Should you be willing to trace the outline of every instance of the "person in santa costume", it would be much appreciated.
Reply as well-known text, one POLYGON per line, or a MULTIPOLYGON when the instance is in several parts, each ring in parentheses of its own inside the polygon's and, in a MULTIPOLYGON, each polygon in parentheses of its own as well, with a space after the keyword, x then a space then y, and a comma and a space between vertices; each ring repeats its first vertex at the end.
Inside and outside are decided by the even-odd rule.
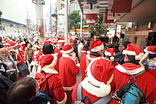
POLYGON ((23 58, 21 53, 18 49, 18 44, 12 41, 10 41, 10 47, 12 48, 12 52, 13 52, 15 56, 12 55, 14 60, 15 61, 17 61, 15 63, 17 64, 15 65, 20 65, 24 62, 24 58, 23 58))
POLYGON ((107 50, 105 50, 105 55, 106 59, 111 60, 109 61, 114 61, 114 57, 113 57, 115 54, 115 49, 113 48, 107 48, 107 50))
POLYGON ((32 72, 33 76, 35 77, 38 67, 38 63, 37 65, 39 57, 44 53, 40 50, 40 46, 38 45, 34 45, 34 50, 33 57, 33 61, 31 63, 32 67, 33 65, 32 72))
MULTIPOLYGON (((130 79, 131 76, 139 73, 144 71, 144 73, 136 77, 135 77, 137 85, 143 92, 145 94, 147 102, 150 104, 154 104, 154 102, 156 99, 156 92, 155 94, 156 85, 154 77, 149 73, 144 70, 146 69, 145 68, 142 64, 139 64, 139 59, 140 61, 144 54, 141 49, 141 48, 131 43, 127 45, 127 48, 123 51, 124 57, 124 61, 125 63, 121 65, 119 64, 115 66, 114 75, 113 81, 111 85, 112 85, 112 90, 116 92, 117 91, 124 85, 127 84, 130 79)), ((130 81, 134 83, 135 83, 134 78, 130 81)))
POLYGON ((56 66, 54 67, 58 72, 59 74, 59 61, 62 56, 62 55, 61 51, 63 46, 65 42, 66 41, 62 38, 61 37, 58 41, 58 47, 56 49, 55 47, 54 54, 57 53, 58 53, 58 57, 56 66))
POLYGON ((6 48, 10 46, 10 44, 3 42, 2 43, 3 47, 6 48))
POLYGON ((48 73, 54 74, 47 79, 48 81, 48 89, 46 89, 50 95, 51 95, 53 100, 53 104, 65 104, 67 99, 67 97, 66 92, 65 94, 63 88, 61 84, 61 79, 58 75, 58 73, 54 68, 55 64, 56 66, 57 59, 57 55, 55 54, 46 54, 45 56, 41 58, 42 60, 40 62, 41 68, 43 72, 44 70, 45 74, 49 74, 48 73))
POLYGON ((86 72, 85 72, 87 67, 92 60, 98 57, 102 57, 104 52, 104 46, 102 42, 100 41, 102 40, 97 39, 93 41, 92 41, 90 46, 90 50, 89 48, 90 53, 85 56, 86 57, 81 58, 80 64, 81 70, 81 80, 83 80, 86 76, 86 72))
POLYGON ((39 56, 37 64, 38 64, 37 74, 38 73, 41 71, 41 64, 40 63, 43 57, 48 54, 53 54, 54 51, 52 45, 50 44, 44 44, 43 49, 43 54, 40 56, 39 56))
POLYGON ((156 45, 153 45, 146 47, 146 49, 144 49, 145 54, 144 55, 140 61, 140 63, 144 63, 142 64, 146 66, 147 68, 148 66, 147 72, 148 72, 153 75, 153 76, 155 79, 156 81, 156 45))
MULTIPOLYGON (((63 52, 61 59, 60 57, 59 66, 59 75, 61 78, 61 83, 64 89, 64 90, 67 94, 67 103, 65 104, 71 104, 72 99, 71 98, 71 93, 73 89, 75 84, 76 84, 76 76, 79 72, 79 67, 78 63, 76 66, 74 60, 71 59, 73 59, 71 55, 72 55, 73 51, 73 49, 71 45, 67 44, 66 46, 65 44, 62 48, 62 54, 63 52)), ((77 63, 79 62, 77 61, 76 61, 77 63)))
MULTIPOLYGON (((90 99, 91 103, 97 102, 100 99, 104 99, 100 102, 95 104, 105 104, 109 102, 109 104, 119 104, 114 98, 113 101, 111 95, 110 97, 111 88, 110 83, 112 82, 113 76, 114 67, 110 61, 101 57, 99 57, 90 62, 89 66, 87 68, 87 77, 82 81, 77 82, 72 92, 72 100, 74 104, 76 101, 80 101, 83 100, 78 98, 79 95, 80 97, 82 92, 82 95, 81 99, 82 98, 86 96, 90 99), (79 90, 78 85, 81 88, 83 89, 79 90)), ((88 104, 88 100, 86 98, 84 101, 85 104, 88 104)))
POLYGON ((18 46, 18 50, 24 60, 24 55, 23 44, 22 46, 19 38, 16 38, 15 41, 18 46))

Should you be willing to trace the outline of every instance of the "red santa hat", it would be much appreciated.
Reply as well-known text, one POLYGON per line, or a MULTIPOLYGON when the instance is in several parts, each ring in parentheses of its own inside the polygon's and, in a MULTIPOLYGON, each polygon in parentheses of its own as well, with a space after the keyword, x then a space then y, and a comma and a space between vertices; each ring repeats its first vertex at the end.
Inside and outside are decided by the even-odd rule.
POLYGON ((15 42, 11 41, 10 40, 10 44, 11 48, 13 48, 19 45, 15 42))
POLYGON ((132 55, 136 56, 135 57, 135 60, 141 60, 141 58, 142 58, 144 54, 141 49, 141 48, 131 43, 129 44, 128 44, 126 49, 124 51, 123 49, 123 54, 132 55))
POLYGON ((8 43, 2 42, 2 44, 3 46, 8 45, 10 44, 8 43))
POLYGON ((33 46, 39 49, 42 48, 38 45, 35 45, 33 46))
POLYGON ((54 65, 55 66, 57 61, 57 57, 56 54, 48 54, 44 56, 41 58, 40 64, 42 69, 43 70, 47 73, 57 73, 55 74, 59 73, 54 69, 54 65))
POLYGON ((113 57, 115 54, 115 49, 113 48, 107 48, 106 52, 105 50, 105 55, 107 56, 111 56, 110 59, 112 61, 114 61, 114 57, 113 57))
POLYGON ((156 45, 152 45, 147 47, 144 49, 145 54, 144 55, 140 61, 141 62, 146 59, 149 54, 156 54, 156 45))
POLYGON ((64 53, 71 53, 73 50, 72 45, 68 44, 67 44, 63 46, 61 52, 64 53))
POLYGON ((62 42, 65 43, 65 40, 62 38, 58 38, 58 43, 62 42))
POLYGON ((15 41, 16 42, 20 39, 18 38, 16 38, 15 41))
POLYGON ((7 47, 8 52, 10 52, 14 50, 10 47, 7 47))
POLYGON ((41 45, 44 46, 46 44, 50 44, 51 41, 45 40, 46 41, 42 41, 41 45))
POLYGON ((93 41, 92 40, 91 45, 89 51, 93 52, 97 52, 104 49, 104 46, 102 42, 100 41, 102 40, 97 39, 93 41))
POLYGON ((89 92, 90 93, 99 97, 102 97, 108 95, 110 93, 111 89, 110 83, 111 83, 113 78, 113 74, 114 68, 111 62, 110 61, 103 58, 98 58, 94 59, 94 60, 90 62, 89 66, 87 68, 87 75, 88 75, 84 80, 82 84, 83 88, 89 92), (97 86, 97 88, 93 87, 94 86, 97 86), (89 83, 91 84, 88 85, 88 83, 89 83), (93 86, 91 86, 89 85, 93 85, 93 86))

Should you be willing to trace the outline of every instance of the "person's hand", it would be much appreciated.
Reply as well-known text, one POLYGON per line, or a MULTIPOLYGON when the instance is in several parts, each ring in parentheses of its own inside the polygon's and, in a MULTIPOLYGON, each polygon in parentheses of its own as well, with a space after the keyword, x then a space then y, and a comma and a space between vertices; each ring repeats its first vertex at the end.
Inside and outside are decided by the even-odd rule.
POLYGON ((75 62, 76 60, 76 64, 80 64, 79 63, 77 56, 75 62))
POLYGON ((19 76, 19 73, 17 73, 16 76, 19 76))
POLYGON ((47 103, 47 104, 51 104, 49 100, 47 103))
POLYGON ((0 77, 2 75, 0 71, 0 77))
POLYGON ((10 69, 10 72, 15 72, 17 70, 15 69, 10 69))

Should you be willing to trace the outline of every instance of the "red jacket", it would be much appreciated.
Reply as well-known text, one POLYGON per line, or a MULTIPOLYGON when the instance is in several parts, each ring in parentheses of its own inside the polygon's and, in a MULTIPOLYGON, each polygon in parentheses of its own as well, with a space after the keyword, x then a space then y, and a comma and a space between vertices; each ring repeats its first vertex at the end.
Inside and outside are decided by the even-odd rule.
POLYGON ((41 51, 34 51, 33 56, 33 62, 38 62, 39 57, 44 53, 41 51))
POLYGON ((21 65, 24 61, 24 57, 23 59, 21 52, 19 50, 18 53, 16 55, 16 61, 14 61, 18 64, 16 65, 21 65))
MULTIPOLYGON (((120 89, 123 85, 127 84, 131 76, 127 74, 127 73, 131 74, 128 72, 132 71, 131 72, 133 71, 136 75, 138 73, 136 73, 138 69, 142 69, 141 65, 137 65, 132 63, 126 63, 121 65, 119 66, 121 67, 117 67, 116 65, 116 69, 114 71, 114 78, 112 83, 112 87, 113 91, 115 88, 115 92, 120 89), (124 70, 125 69, 127 70, 124 70)), ((144 72, 144 73, 136 77, 137 86, 143 91, 146 97, 146 99, 149 103, 150 104, 154 104, 154 102, 156 99, 156 92, 155 94, 156 85, 154 77, 149 73, 148 72, 144 72)), ((131 81, 131 82, 135 83, 134 81, 134 77, 131 81)))
POLYGON ((61 57, 61 58, 59 62, 59 67, 60 71, 59 69, 59 75, 61 78, 61 83, 64 88, 64 91, 71 91, 74 87, 74 86, 76 83, 76 76, 79 72, 79 67, 75 65, 74 61, 67 55, 67 57, 63 57, 65 56, 61 57))
POLYGON ((59 74, 55 74, 53 75, 49 78, 48 79, 48 89, 49 93, 52 97, 53 101, 53 104, 59 104, 56 102, 59 102, 61 104, 65 104, 67 97, 65 93, 64 92, 63 88, 61 84, 61 80, 59 76, 57 75, 59 74))
POLYGON ((62 56, 62 53, 60 51, 62 50, 57 47, 54 51, 54 55, 55 53, 59 53, 58 54, 57 62, 54 68, 56 69, 54 70, 57 70, 59 74, 59 61, 62 56))

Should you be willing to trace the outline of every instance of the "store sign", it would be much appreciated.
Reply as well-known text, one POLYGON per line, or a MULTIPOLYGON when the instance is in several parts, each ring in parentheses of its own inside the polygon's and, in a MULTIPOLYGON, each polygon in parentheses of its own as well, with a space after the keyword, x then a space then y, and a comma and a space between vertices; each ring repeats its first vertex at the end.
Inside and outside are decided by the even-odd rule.
POLYGON ((92 10, 91 8, 91 4, 84 3, 86 4, 84 4, 83 13, 86 14, 98 14, 100 11, 99 5, 101 5, 99 3, 95 4, 92 5, 92 10))
POLYGON ((120 19, 121 15, 120 13, 113 13, 112 11, 112 7, 114 6, 109 6, 108 9, 107 20, 120 19))
POLYGON ((129 13, 131 10, 132 0, 114 0, 112 12, 115 13, 129 13))

